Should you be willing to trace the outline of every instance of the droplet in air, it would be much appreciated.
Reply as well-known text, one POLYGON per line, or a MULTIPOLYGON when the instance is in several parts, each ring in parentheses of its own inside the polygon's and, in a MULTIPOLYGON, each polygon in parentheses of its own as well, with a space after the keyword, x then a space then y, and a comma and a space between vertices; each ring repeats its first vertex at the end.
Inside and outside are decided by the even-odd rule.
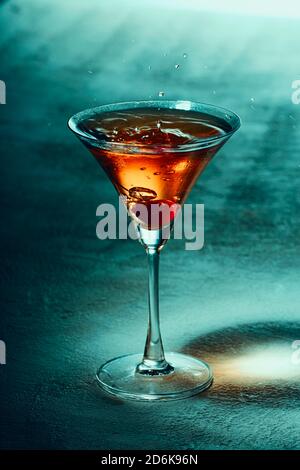
POLYGON ((152 174, 156 175, 160 175, 160 172, 155 172, 152 174))
POLYGON ((250 100, 253 104, 255 102, 255 98, 253 97, 252 96, 250 100))
POLYGON ((165 181, 170 181, 170 178, 163 177, 162 180, 165 181))
POLYGON ((178 69, 180 65, 179 64, 175 64, 175 69, 178 69))
POLYGON ((154 190, 146 188, 140 187, 134 187, 130 189, 129 190, 129 196, 137 200, 148 200, 155 199, 157 195, 157 194, 154 190))
POLYGON ((185 60, 188 56, 188 54, 187 53, 183 53, 183 57, 185 60))
POLYGON ((161 128, 161 124, 162 124, 160 120, 158 121, 157 122, 157 128, 160 129, 161 128))
POLYGON ((158 93, 159 97, 163 97, 165 95, 164 91, 161 91, 158 93))

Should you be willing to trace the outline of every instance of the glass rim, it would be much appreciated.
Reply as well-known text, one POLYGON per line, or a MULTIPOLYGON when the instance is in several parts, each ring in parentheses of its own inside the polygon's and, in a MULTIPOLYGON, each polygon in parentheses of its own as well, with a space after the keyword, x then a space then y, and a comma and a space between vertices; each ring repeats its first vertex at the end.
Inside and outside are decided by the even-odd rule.
POLYGON ((190 142, 177 147, 160 147, 160 152, 166 153, 189 152, 212 146, 226 140, 238 130, 241 124, 240 117, 234 112, 219 106, 201 102, 195 102, 187 100, 140 100, 136 101, 119 102, 88 108, 73 115, 68 121, 68 126, 71 131, 79 137, 88 142, 93 143, 104 150, 110 150, 129 153, 140 153, 142 148, 143 153, 157 154, 157 146, 144 144, 128 144, 120 142, 114 142, 104 141, 105 145, 99 145, 101 141, 96 137, 78 128, 78 124, 82 121, 99 113, 130 109, 148 108, 159 109, 181 110, 187 112, 192 111, 201 113, 224 120, 232 130, 224 130, 224 134, 190 142))

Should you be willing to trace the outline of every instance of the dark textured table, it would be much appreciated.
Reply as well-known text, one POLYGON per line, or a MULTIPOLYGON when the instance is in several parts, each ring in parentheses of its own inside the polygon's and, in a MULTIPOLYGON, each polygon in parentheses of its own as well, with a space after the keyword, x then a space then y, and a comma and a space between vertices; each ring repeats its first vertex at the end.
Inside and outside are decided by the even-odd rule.
POLYGON ((299 305, 300 107, 291 102, 291 82, 299 78, 299 50, 300 20, 208 12, 153 2, 126 2, 9 0, 0 2, 0 79, 7 83, 7 105, 0 105, 1 203, 1 305, 0 338, 7 343, 7 365, 0 365, 0 448, 127 449, 223 449, 300 448, 300 366, 292 362, 292 342, 300 338, 299 305), (101 394, 93 376, 98 366, 110 357, 143 350, 147 322, 146 261, 141 245, 132 241, 100 241, 95 237, 96 207, 102 202, 117 202, 116 194, 101 170, 65 126, 68 117, 78 110, 102 103, 157 97, 164 90, 165 98, 203 101, 231 108, 241 116, 244 126, 218 154, 192 192, 190 202, 205 203, 205 248, 198 252, 184 250, 184 242, 171 241, 161 256, 161 300, 162 328, 167 350, 186 351, 213 364, 216 381, 210 390, 192 399, 165 403, 123 402, 101 394))

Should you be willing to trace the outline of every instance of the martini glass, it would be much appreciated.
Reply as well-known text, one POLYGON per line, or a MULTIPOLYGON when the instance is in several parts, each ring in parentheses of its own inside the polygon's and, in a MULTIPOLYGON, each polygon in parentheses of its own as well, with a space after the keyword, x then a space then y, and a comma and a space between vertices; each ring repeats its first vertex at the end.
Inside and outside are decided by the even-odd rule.
POLYGON ((205 390, 211 385, 213 378, 211 369, 205 362, 183 354, 171 352, 165 354, 161 337, 159 321, 158 279, 159 255, 168 238, 165 229, 171 229, 175 218, 196 180, 213 156, 240 126, 239 117, 230 111, 215 106, 187 101, 140 101, 107 105, 86 110, 75 115, 69 121, 69 127, 94 156, 106 173, 126 204, 129 214, 134 222, 139 240, 145 248, 148 257, 149 279, 148 289, 149 309, 149 322, 144 354, 132 354, 113 359, 101 366, 96 375, 100 386, 106 391, 120 397, 141 400, 166 400, 184 398, 205 390), (158 213, 158 217, 152 216, 158 213))

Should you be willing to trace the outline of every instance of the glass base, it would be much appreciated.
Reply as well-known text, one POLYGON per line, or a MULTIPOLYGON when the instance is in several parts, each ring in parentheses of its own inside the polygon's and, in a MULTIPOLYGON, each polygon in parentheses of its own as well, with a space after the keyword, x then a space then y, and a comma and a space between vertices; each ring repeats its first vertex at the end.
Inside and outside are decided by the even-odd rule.
POLYGON ((166 353, 166 359, 173 369, 169 374, 163 375, 153 375, 149 376, 137 372, 137 365, 141 363, 142 357, 138 354, 129 355, 116 358, 104 364, 96 374, 100 387, 111 394, 123 398, 139 400, 167 400, 182 399, 196 394, 203 391, 209 387, 213 380, 212 372, 210 368, 206 363, 192 357, 178 353, 166 353))

